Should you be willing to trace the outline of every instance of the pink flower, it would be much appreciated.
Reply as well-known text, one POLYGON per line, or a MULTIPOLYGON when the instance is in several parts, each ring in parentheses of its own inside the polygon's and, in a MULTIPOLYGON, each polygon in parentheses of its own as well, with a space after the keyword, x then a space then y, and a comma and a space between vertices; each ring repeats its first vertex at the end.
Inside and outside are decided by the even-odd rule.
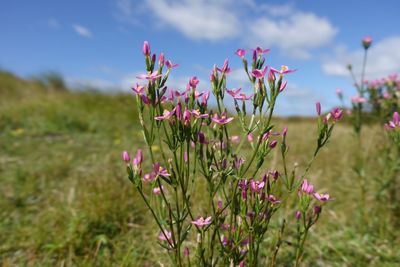
POLYGON ((384 91, 383 96, 385 99, 390 99, 391 98, 391 94, 389 92, 385 92, 384 91))
POLYGON ((205 220, 203 217, 201 217, 196 220, 191 222, 193 224, 201 227, 207 225, 209 225, 211 222, 211 218, 213 217, 209 216, 211 217, 207 217, 205 220))
POLYGON ((130 161, 130 156, 128 152, 127 151, 123 151, 122 156, 123 161, 126 161, 124 162, 129 163, 130 161))
POLYGON ((229 64, 228 59, 225 59, 223 67, 221 69, 217 68, 217 70, 223 74, 226 74, 230 73, 231 69, 229 68, 229 64))
POLYGON ((241 88, 237 88, 239 89, 226 89, 226 92, 233 97, 235 97, 241 90, 241 88))
POLYGON ((268 67, 266 65, 263 70, 255 69, 253 70, 251 74, 252 74, 252 76, 259 79, 263 79, 267 71, 268 67))
POLYGON ((393 115, 393 121, 392 119, 393 124, 398 125, 396 126, 400 126, 400 121, 399 114, 398 112, 394 112, 393 115))
POLYGON ((253 142, 254 138, 253 139, 253 134, 251 133, 250 132, 247 136, 248 142, 253 142))
POLYGON ((266 200, 272 203, 273 204, 277 204, 281 203, 281 201, 277 199, 274 195, 268 195, 266 198, 266 200))
POLYGON ((161 189, 164 190, 164 188, 162 185, 160 189, 160 187, 157 187, 153 188, 152 192, 154 193, 152 194, 159 195, 161 194, 161 189))
POLYGON ((318 200, 322 202, 326 202, 332 199, 330 197, 329 194, 324 194, 314 193, 314 197, 318 200))
POLYGON ((189 84, 192 88, 196 88, 197 84, 198 86, 199 81, 197 77, 192 77, 191 79, 190 77, 189 84))
POLYGON ((232 143, 239 143, 240 141, 240 136, 234 135, 236 136, 231 136, 230 139, 232 143))
POLYGON ((171 176, 165 168, 161 167, 159 163, 154 163, 153 166, 153 171, 155 175, 155 177, 160 176, 166 177, 171 176))
POLYGON ((341 88, 337 88, 336 90, 336 94, 339 96, 340 96, 344 93, 343 92, 341 88))
POLYGON ((364 49, 368 49, 371 45, 373 40, 372 37, 368 36, 364 37, 362 40, 362 44, 364 48, 364 49))
POLYGON ((271 50, 269 49, 264 49, 260 47, 256 47, 256 48, 252 50, 254 51, 258 54, 262 54, 267 53, 271 50))
POLYGON ((355 104, 357 104, 366 103, 367 101, 367 99, 358 95, 351 97, 351 102, 355 104))
POLYGON ((271 68, 271 71, 275 73, 280 73, 278 74, 282 75, 290 73, 297 71, 296 69, 289 69, 286 65, 282 65, 280 70, 274 69, 276 68, 271 68))
POLYGON ((175 110, 170 111, 166 110, 165 111, 164 109, 163 114, 164 115, 155 117, 155 120, 160 120, 158 121, 164 120, 168 120, 174 115, 175 111, 175 110))
POLYGON ((251 190, 255 193, 260 193, 263 188, 264 188, 265 184, 265 182, 261 181, 262 182, 258 181, 252 179, 250 182, 250 186, 251 190))
POLYGON ((144 41, 143 46, 143 50, 142 48, 143 53, 146 57, 149 56, 150 56, 150 46, 148 42, 149 41, 144 41))
POLYGON ((307 179, 304 179, 304 180, 301 187, 301 191, 308 194, 313 194, 314 192, 314 186, 310 183, 309 183, 307 179))
POLYGON ((239 179, 238 186, 241 190, 247 190, 249 185, 248 180, 242 179, 240 181, 239 179))
POLYGON ((144 86, 138 85, 140 84, 136 84, 136 87, 131 88, 136 94, 140 95, 144 94, 145 90, 144 86))
POLYGON ((158 235, 159 240, 164 241, 172 241, 172 233, 170 231, 164 230, 160 232, 159 237, 158 235))
POLYGON ((222 125, 228 124, 230 122, 234 119, 233 117, 229 118, 227 116, 225 112, 224 111, 221 115, 217 114, 214 115, 211 119, 211 120, 217 124, 222 125))
POLYGON ((194 110, 190 111, 193 116, 193 117, 198 118, 208 118, 209 116, 209 114, 201 114, 199 110, 194 110))
POLYGON ((189 125, 190 123, 191 112, 190 111, 186 109, 183 114, 183 122, 185 125, 189 125))
POLYGON ((143 158, 142 151, 140 148, 137 152, 137 153, 135 157, 132 162, 134 167, 138 167, 142 164, 143 158))
POLYGON ((321 106, 320 102, 316 102, 316 110, 319 117, 321 114, 321 106))
POLYGON ((249 100, 253 98, 254 94, 252 94, 248 96, 247 97, 244 93, 240 93, 239 95, 234 96, 234 99, 239 100, 246 101, 244 100, 249 100))
POLYGON ((247 52, 243 49, 240 49, 240 48, 234 53, 243 59, 245 57, 246 53, 247 52))
POLYGON ((385 124, 385 129, 390 130, 392 130, 396 128, 400 128, 400 117, 398 112, 394 112, 393 115, 392 121, 389 121, 389 122, 385 124))
POLYGON ((169 60, 168 59, 165 63, 165 65, 166 65, 168 69, 172 69, 178 67, 179 65, 178 64, 174 64, 169 60))
POLYGON ((343 114, 343 110, 337 107, 338 108, 334 108, 330 113, 334 121, 339 121, 341 119, 343 114))
POLYGON ((150 172, 152 173, 145 174, 143 177, 143 181, 146 182, 150 182, 154 181, 154 180, 156 177, 154 172, 150 172))
POLYGON ((201 105, 205 107, 206 106, 207 106, 208 101, 210 94, 210 92, 209 91, 205 92, 202 96, 202 100, 201 105))
POLYGON ((152 72, 154 73, 148 74, 141 74, 136 77, 139 79, 144 79, 154 81, 158 78, 162 76, 162 74, 158 74, 158 72, 156 71, 152 72))

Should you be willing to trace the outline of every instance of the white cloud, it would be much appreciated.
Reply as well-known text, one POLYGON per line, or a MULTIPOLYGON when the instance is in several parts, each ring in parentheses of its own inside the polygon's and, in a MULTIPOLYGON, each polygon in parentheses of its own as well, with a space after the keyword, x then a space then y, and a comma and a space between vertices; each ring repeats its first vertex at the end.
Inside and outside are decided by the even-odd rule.
POLYGON ((220 40, 237 36, 240 32, 241 24, 236 13, 229 8, 229 1, 224 0, 220 1, 212 0, 188 0, 178 1, 156 0, 148 0, 147 3, 150 10, 163 22, 175 28, 191 39, 200 40, 207 40, 211 41, 220 40))
POLYGON ((326 18, 320 17, 313 13, 297 10, 293 4, 272 5, 268 4, 260 4, 252 0, 239 1, 233 0, 146 0, 144 5, 141 5, 141 13, 133 8, 133 0, 116 0, 116 5, 119 12, 118 21, 127 21, 135 19, 139 16, 146 16, 146 21, 165 30, 165 27, 173 28, 187 37, 194 40, 221 41, 234 38, 238 39, 245 45, 269 47, 278 47, 286 55, 297 58, 309 58, 311 50, 329 45, 338 30, 326 18), (149 14, 153 15, 155 19, 149 19, 149 14))
POLYGON ((308 58, 310 55, 310 50, 316 48, 325 46, 331 42, 337 32, 337 30, 327 19, 319 17, 312 13, 305 13, 296 11, 288 16, 282 18, 276 19, 265 17, 259 18, 252 23, 250 30, 252 34, 248 41, 254 46, 259 43, 269 46, 275 46, 280 48, 284 53, 297 58, 308 58))
MULTIPOLYGON (((393 36, 385 39, 372 45, 368 52, 368 58, 366 72, 366 78, 369 79, 378 78, 396 72, 400 72, 400 36, 393 36)), ((353 66, 353 69, 356 75, 360 75, 363 57, 363 50, 360 44, 360 49, 356 51, 348 51, 347 49, 343 48, 338 49, 334 59, 326 59, 322 64, 322 68, 325 74, 338 76, 349 77, 349 73, 346 67, 350 62, 353 66)))
POLYGON ((91 31, 87 28, 81 25, 76 24, 72 26, 75 32, 79 35, 86 38, 91 38, 92 36, 92 35, 91 31))

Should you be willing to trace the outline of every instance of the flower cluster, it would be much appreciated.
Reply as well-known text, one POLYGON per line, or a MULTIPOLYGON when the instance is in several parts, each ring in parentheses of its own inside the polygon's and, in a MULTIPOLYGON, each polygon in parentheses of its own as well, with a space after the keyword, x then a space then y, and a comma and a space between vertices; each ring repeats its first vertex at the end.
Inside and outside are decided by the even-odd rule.
MULTIPOLYGON (((220 66, 214 65, 210 75, 211 92, 216 105, 209 104, 210 92, 199 90, 203 85, 196 76, 191 77, 183 90, 166 87, 171 70, 179 66, 166 59, 163 52, 158 57, 151 53, 149 42, 144 42, 143 51, 147 72, 136 77, 143 82, 132 88, 137 101, 139 119, 152 168, 145 172, 142 149, 138 151, 133 161, 126 150, 121 156, 127 167, 128 177, 139 193, 159 228, 159 244, 166 249, 174 265, 182 266, 193 261, 198 266, 214 266, 218 260, 224 265, 255 266, 260 263, 260 248, 273 220, 278 220, 277 212, 295 192, 299 191, 300 214, 296 217, 305 217, 312 198, 319 203, 314 208, 320 214, 322 204, 330 200, 330 195, 316 193, 304 178, 311 166, 312 159, 302 174, 297 173, 295 164, 292 169, 287 162, 288 145, 286 139, 288 128, 276 130, 272 121, 277 98, 283 93, 287 85, 286 76, 296 71, 284 65, 279 68, 265 66, 265 56, 270 50, 259 47, 252 49, 250 62, 246 57, 246 49, 238 49, 235 53, 241 60, 253 92, 240 88, 227 89, 227 81, 231 70, 228 59, 220 66), (282 158, 283 170, 262 171, 271 152, 279 149, 282 158), (231 115, 225 105, 227 95, 232 102, 237 114, 231 115), (206 192, 196 192, 201 178, 206 186, 206 192), (239 126, 242 135, 232 134, 234 122, 239 126), (195 243, 197 247, 194 257, 189 252, 195 243), (199 193, 202 199, 199 203, 194 200, 199 193), (189 242, 194 237, 197 242, 189 242)), ((342 117, 343 111, 337 107, 322 117, 321 104, 317 103, 318 129, 316 148, 313 152, 313 160, 330 138, 334 126, 342 117)), ((302 255, 307 234, 297 240, 295 263, 298 265, 302 255)), ((312 224, 308 223, 305 227, 310 228, 312 224)))

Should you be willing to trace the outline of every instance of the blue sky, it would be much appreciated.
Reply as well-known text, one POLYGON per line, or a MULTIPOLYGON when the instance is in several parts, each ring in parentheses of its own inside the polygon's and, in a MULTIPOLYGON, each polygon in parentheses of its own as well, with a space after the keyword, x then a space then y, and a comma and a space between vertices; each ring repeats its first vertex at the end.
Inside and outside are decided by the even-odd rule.
POLYGON ((345 66, 348 62, 354 63, 356 72, 363 55, 359 40, 368 34, 375 39, 370 51, 367 73, 369 78, 376 78, 400 71, 400 22, 398 16, 400 1, 396 0, 376 1, 372 0, 356 1, 315 1, 206 0, 140 0, 65 1, 53 0, 29 1, 29 0, 2 1, 0 12, 0 67, 14 72, 21 76, 28 77, 52 70, 62 73, 69 84, 76 86, 88 84, 106 91, 117 88, 126 91, 136 82, 135 76, 143 70, 142 44, 144 40, 149 40, 153 52, 164 52, 167 58, 181 65, 173 73, 170 86, 182 89, 190 76, 198 76, 201 80, 200 89, 209 90, 208 77, 213 64, 221 65, 226 57, 234 70, 228 87, 249 87, 240 71, 241 61, 233 53, 238 47, 248 49, 258 45, 272 50, 267 56, 267 65, 278 67, 284 64, 299 71, 288 76, 289 85, 280 101, 279 115, 310 115, 314 113, 314 102, 320 100, 325 108, 329 108, 337 104, 335 89, 340 86, 348 97, 354 94, 345 66))

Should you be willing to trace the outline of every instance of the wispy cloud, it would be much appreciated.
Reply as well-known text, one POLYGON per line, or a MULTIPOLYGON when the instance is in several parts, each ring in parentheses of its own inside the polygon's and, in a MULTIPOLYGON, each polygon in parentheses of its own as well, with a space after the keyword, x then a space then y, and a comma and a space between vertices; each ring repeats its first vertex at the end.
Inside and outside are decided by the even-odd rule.
MULTIPOLYGON (((400 72, 400 50, 398 49, 400 46, 400 36, 393 36, 373 44, 368 52, 368 61, 366 71, 366 79, 378 78, 395 72, 400 72)), ((360 49, 354 51, 350 51, 345 47, 341 47, 336 50, 336 54, 332 60, 331 56, 322 63, 322 70, 327 74, 336 76, 349 77, 349 73, 346 67, 348 63, 352 63, 355 74, 360 74, 363 56, 363 50, 360 44, 360 49)))
POLYGON ((93 36, 90 30, 87 28, 81 25, 77 24, 76 24, 72 26, 75 32, 79 35, 85 38, 91 38, 93 36))

